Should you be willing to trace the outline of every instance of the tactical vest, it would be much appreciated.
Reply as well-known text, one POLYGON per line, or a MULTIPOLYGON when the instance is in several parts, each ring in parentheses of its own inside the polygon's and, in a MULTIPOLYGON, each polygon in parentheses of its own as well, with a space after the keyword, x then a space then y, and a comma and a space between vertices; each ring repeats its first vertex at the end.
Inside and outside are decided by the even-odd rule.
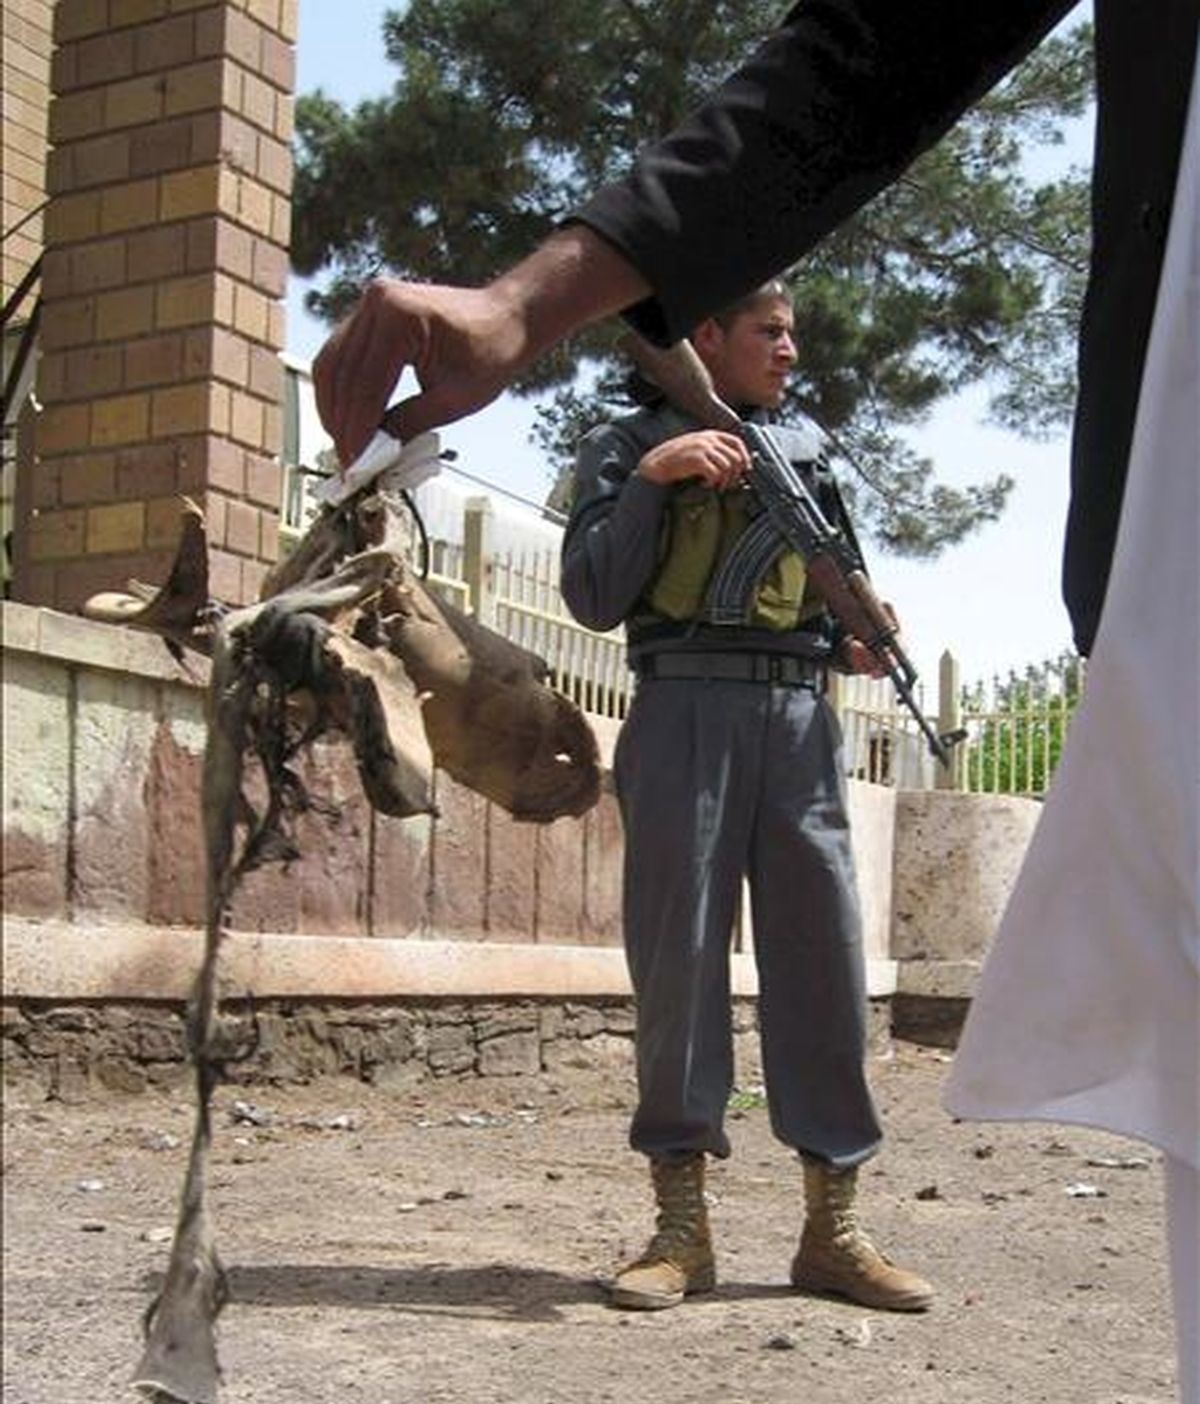
POLYGON ((782 544, 764 518, 756 494, 744 487, 720 492, 692 480, 674 487, 664 517, 660 563, 645 596, 653 612, 676 621, 699 621, 707 624, 756 627, 775 631, 791 630, 822 611, 822 601, 809 590, 805 562, 800 554, 782 544))

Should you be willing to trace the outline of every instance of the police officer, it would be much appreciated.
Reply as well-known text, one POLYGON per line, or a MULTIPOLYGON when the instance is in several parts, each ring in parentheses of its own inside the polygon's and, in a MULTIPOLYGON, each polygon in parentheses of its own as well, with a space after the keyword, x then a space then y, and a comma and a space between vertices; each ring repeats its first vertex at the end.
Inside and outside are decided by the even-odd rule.
MULTIPOLYGON (((730 1154, 723 1119, 733 1080, 728 947, 744 877, 750 882, 765 1081, 772 1129, 803 1158, 807 1214, 790 1275, 797 1288, 838 1293, 875 1309, 922 1310, 932 1299, 930 1284, 885 1260, 858 1228, 854 1208, 857 1168, 877 1150, 881 1133, 864 1075, 866 1003, 859 914, 836 719, 823 694, 827 667, 876 672, 873 656, 858 640, 843 636, 808 584, 804 561, 783 544, 749 573, 732 568, 759 506, 748 480, 749 455, 739 436, 701 427, 662 401, 588 434, 578 450, 574 504, 563 547, 562 589, 573 614, 588 627, 607 631, 623 621, 638 689, 616 746, 615 773, 625 833, 624 937, 637 1004, 638 1101, 630 1143, 648 1156, 658 1210, 657 1229, 644 1254, 616 1275, 613 1303, 632 1308, 667 1308, 716 1282, 704 1193, 705 1156, 730 1154)), ((763 423, 779 405, 796 356, 791 303, 785 285, 775 280, 695 328, 691 339, 722 400, 763 423)), ((771 430, 783 451, 806 475, 825 511, 853 540, 833 479, 822 463, 820 432, 808 424, 771 430)))

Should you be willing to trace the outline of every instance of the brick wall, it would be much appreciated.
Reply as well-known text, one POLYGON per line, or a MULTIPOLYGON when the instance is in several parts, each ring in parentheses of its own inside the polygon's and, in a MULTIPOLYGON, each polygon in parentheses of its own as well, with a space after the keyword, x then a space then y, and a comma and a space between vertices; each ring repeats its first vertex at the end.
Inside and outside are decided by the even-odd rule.
POLYGON ((292 95, 297 0, 59 0, 54 15, 42 324, 36 464, 19 490, 15 598, 71 610, 96 590, 122 585, 129 575, 159 582, 170 564, 179 529, 178 494, 191 494, 205 510, 209 524, 211 591, 232 602, 252 599, 278 548, 283 320, 290 212, 292 95))
POLYGON ((3 56, 3 231, 18 230, 5 240, 3 252, 3 297, 5 301, 36 259, 41 249, 42 217, 33 213, 45 199, 45 161, 47 134, 52 13, 52 0, 5 0, 0 10, 0 44, 3 56))

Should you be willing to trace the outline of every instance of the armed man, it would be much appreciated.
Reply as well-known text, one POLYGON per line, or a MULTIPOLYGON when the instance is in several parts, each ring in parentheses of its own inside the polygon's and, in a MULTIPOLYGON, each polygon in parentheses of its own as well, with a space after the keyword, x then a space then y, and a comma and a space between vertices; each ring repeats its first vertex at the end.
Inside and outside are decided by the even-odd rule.
MULTIPOLYGON (((637 1004, 638 1101, 629 1139, 649 1160, 658 1227, 643 1255, 618 1273, 611 1292, 614 1305, 648 1309, 669 1307, 715 1284, 715 1264, 704 1195, 705 1156, 731 1153, 722 1122, 733 1083, 729 947, 744 877, 750 887, 764 1072, 772 1129, 802 1160, 807 1212, 790 1279, 798 1289, 839 1294, 875 1309, 924 1310, 934 1295, 927 1281, 889 1262, 859 1230, 855 1210, 858 1167, 877 1151, 882 1135, 864 1073, 866 1002, 860 924, 838 725, 824 694, 827 668, 880 674, 879 659, 838 625, 811 586, 804 559, 775 534, 763 531, 749 452, 738 433, 706 428, 665 399, 593 432, 579 446, 573 508, 563 547, 562 592, 581 623, 605 631, 624 621, 637 692, 617 744, 614 766, 625 834, 624 938, 637 1004)), ((791 301, 784 284, 774 280, 694 328, 692 342, 720 397, 749 421, 766 424, 782 400, 796 356, 791 301)), ((770 428, 770 433, 850 544, 854 538, 814 425, 770 428)))

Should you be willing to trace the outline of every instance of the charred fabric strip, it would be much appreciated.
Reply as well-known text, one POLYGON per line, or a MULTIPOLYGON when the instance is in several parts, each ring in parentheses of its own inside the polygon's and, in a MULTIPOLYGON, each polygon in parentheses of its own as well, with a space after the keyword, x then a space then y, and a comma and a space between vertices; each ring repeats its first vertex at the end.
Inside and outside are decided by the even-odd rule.
POLYGON ((214 1326, 228 1294, 210 1218, 207 1187, 212 1095, 231 1056, 230 1039, 219 1012, 218 958, 234 892, 243 875, 264 863, 297 858, 295 819, 303 811, 330 807, 308 792, 293 764, 317 736, 333 732, 350 738, 367 800, 382 813, 402 817, 432 812, 435 765, 520 819, 542 822, 584 813, 599 798, 600 774, 596 739, 579 708, 549 687, 545 662, 444 603, 417 579, 405 561, 404 505, 385 480, 323 514, 293 554, 268 576, 264 602, 236 610, 208 597, 206 525, 198 507, 185 499, 180 547, 165 585, 157 590, 138 585, 92 598, 84 613, 158 633, 178 655, 184 645, 212 656, 202 800, 206 855, 206 946, 189 1010, 189 1046, 196 1078, 196 1121, 171 1254, 162 1290, 146 1314, 146 1343, 133 1383, 156 1400, 188 1404, 216 1404, 220 1378, 214 1326), (266 782, 266 799, 257 809, 248 794, 247 769, 251 763, 266 782))

